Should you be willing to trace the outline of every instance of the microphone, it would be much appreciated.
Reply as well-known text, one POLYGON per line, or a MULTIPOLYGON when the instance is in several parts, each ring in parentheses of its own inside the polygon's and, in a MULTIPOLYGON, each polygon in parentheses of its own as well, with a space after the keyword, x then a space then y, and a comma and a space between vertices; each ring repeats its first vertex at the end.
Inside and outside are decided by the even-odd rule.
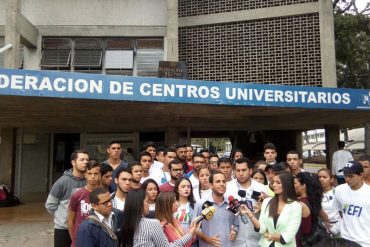
POLYGON ((248 210, 254 211, 252 201, 246 199, 246 191, 244 190, 240 190, 239 189, 238 194, 241 198, 240 204, 244 204, 250 209, 248 210))
POLYGON ((235 215, 238 215, 239 212, 238 211, 239 205, 240 207, 240 202, 236 199, 234 199, 234 197, 230 195, 228 198, 229 202, 229 206, 225 209, 227 210, 235 215))
POLYGON ((203 220, 209 221, 213 216, 216 210, 216 208, 212 206, 214 204, 212 203, 208 201, 207 201, 203 204, 202 209, 203 209, 200 216, 196 217, 195 219, 195 223, 197 224, 203 220))
POLYGON ((213 206, 213 203, 209 201, 205 201, 202 206, 202 210, 209 207, 213 206))
POLYGON ((239 189, 238 194, 242 199, 244 202, 246 195, 246 191, 244 190, 240 190, 239 189))

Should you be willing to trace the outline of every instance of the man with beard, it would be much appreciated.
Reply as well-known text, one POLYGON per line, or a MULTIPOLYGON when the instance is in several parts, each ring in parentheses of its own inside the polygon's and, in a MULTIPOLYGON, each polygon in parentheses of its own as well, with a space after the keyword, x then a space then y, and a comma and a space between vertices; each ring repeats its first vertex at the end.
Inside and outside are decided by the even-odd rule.
POLYGON ((177 157, 183 164, 184 174, 188 173, 189 172, 189 168, 186 163, 186 144, 184 145, 180 144, 176 144, 175 147, 176 152, 177 156, 177 157))
POLYGON ((209 163, 210 154, 209 150, 205 148, 206 149, 201 149, 199 153, 200 153, 204 156, 207 167, 209 163))
POLYGON ((191 182, 193 189, 194 190, 198 188, 199 186, 198 170, 199 166, 204 165, 206 165, 206 160, 204 156, 200 153, 197 153, 193 155, 193 170, 186 174, 186 176, 191 182))
POLYGON ((71 239, 68 231, 67 218, 68 210, 68 206, 70 199, 71 194, 78 188, 80 188, 86 185, 86 181, 84 175, 89 158, 87 151, 81 150, 77 150, 72 153, 71 158, 72 169, 66 170, 61 178, 56 181, 51 189, 45 205, 47 211, 54 216, 55 231, 54 232, 54 247, 70 247, 71 243, 71 239))
POLYGON ((139 190, 141 187, 141 183, 140 183, 142 176, 142 167, 140 163, 135 162, 130 164, 129 165, 128 169, 130 173, 131 171, 132 176, 132 180, 131 187, 132 190, 139 190))
MULTIPOLYGON (((261 194, 263 192, 267 194, 267 190, 264 185, 252 179, 251 178, 253 167, 250 161, 246 158, 240 158, 235 161, 234 168, 234 174, 236 178, 227 183, 227 188, 226 195, 228 199, 230 195, 231 196, 239 201, 243 200, 253 207, 258 210, 259 206, 258 202, 261 202, 259 198, 254 197, 252 198, 253 193, 256 192, 261 194), (239 191, 245 191, 245 196, 243 199, 239 195, 239 191)), ((258 242, 261 236, 259 233, 254 230, 253 224, 251 224, 246 221, 242 222, 242 220, 239 216, 239 233, 236 239, 231 246, 236 247, 258 247, 258 242)))
POLYGON ((193 154, 193 147, 191 145, 187 145, 186 148, 186 164, 188 168, 188 169, 190 172, 193 168, 192 160, 193 154))
POLYGON ((91 210, 89 195, 90 197, 90 192, 99 187, 100 177, 101 177, 100 166, 98 162, 94 160, 90 160, 86 166, 85 178, 87 183, 85 187, 79 189, 72 194, 69 205, 68 210, 68 229, 72 242, 71 247, 74 247, 76 243, 76 235, 81 223, 89 216, 90 208, 91 210))
POLYGON ((131 189, 132 177, 132 173, 126 168, 120 168, 117 172, 115 180, 115 182, 117 186, 117 190, 111 194, 112 206, 117 209, 121 211, 123 211, 124 210, 125 200, 128 193, 131 189))
POLYGON ((207 201, 213 205, 216 210, 212 218, 208 221, 202 221, 201 231, 198 235, 200 239, 199 243, 199 247, 222 247, 231 247, 234 240, 236 239, 239 227, 238 217, 231 213, 226 210, 228 203, 224 197, 226 190, 226 180, 225 175, 219 172, 214 172, 216 173, 211 174, 209 178, 212 190, 212 194, 208 196, 196 203, 194 211, 194 217, 200 216, 202 211, 202 207, 207 201))
POLYGON ((172 160, 169 164, 169 168, 171 179, 166 183, 160 186, 160 192, 174 192, 174 190, 175 184, 177 179, 183 176, 183 172, 182 163, 180 160, 176 159, 174 160, 172 160))
MULTIPOLYGON (((109 142, 108 147, 107 146, 108 159, 102 163, 104 163, 110 165, 113 169, 112 173, 112 177, 115 178, 117 172, 121 167, 126 168, 127 168, 128 164, 122 160, 120 159, 122 151, 121 144, 117 141, 112 140, 114 141, 109 142)), ((109 191, 112 192, 116 190, 116 184, 112 182, 109 188, 109 191)))

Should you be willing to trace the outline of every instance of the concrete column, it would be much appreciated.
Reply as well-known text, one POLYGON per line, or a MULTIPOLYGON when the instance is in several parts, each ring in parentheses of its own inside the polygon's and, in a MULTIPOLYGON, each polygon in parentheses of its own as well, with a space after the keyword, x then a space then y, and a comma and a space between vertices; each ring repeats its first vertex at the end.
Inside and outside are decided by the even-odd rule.
POLYGON ((6 0, 6 9, 5 32, 5 44, 13 44, 12 48, 6 51, 4 55, 4 68, 19 68, 20 64, 19 58, 20 58, 19 54, 20 42, 20 34, 17 27, 17 16, 20 12, 21 4, 21 0, 6 0))
POLYGON ((326 144, 325 142, 326 148, 326 164, 328 169, 331 169, 332 165, 332 156, 333 154, 338 148, 337 144, 340 138, 339 130, 339 126, 335 125, 327 125, 329 126, 325 126, 325 136, 326 144))
POLYGON ((165 144, 170 147, 171 146, 178 143, 180 138, 180 134, 178 130, 179 129, 173 128, 169 128, 166 130, 165 137, 165 144))
POLYGON ((1 131, 0 157, 0 183, 6 184, 12 192, 14 192, 15 186, 15 159, 16 151, 15 153, 16 147, 16 128, 3 128, 1 131))
POLYGON ((187 136, 186 141, 187 145, 191 145, 191 128, 189 127, 187 127, 187 136))
POLYGON ((321 57, 322 81, 322 87, 337 87, 336 68, 335 50, 334 35, 334 21, 332 1, 330 0, 319 0, 320 8, 319 14, 320 26, 320 35, 321 57))
POLYGON ((178 0, 167 0, 167 12, 168 16, 167 23, 167 33, 165 39, 165 46, 167 57, 167 61, 178 61, 178 8, 178 0))

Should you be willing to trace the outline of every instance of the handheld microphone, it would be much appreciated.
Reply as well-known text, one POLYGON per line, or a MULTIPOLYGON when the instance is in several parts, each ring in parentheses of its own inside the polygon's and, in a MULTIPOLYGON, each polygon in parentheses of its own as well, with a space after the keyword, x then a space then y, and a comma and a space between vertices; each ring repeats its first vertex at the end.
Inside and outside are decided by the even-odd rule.
POLYGON ((202 206, 202 210, 209 207, 213 206, 213 203, 209 201, 205 201, 202 206))
POLYGON ((239 189, 238 194, 242 199, 244 202, 246 195, 246 191, 244 190, 240 190, 239 189))
POLYGON ((203 205, 202 206, 202 210, 201 215, 195 218, 195 223, 197 223, 197 224, 203 220, 204 218, 207 221, 209 221, 213 216, 216 210, 215 207, 211 206, 213 205, 213 203, 209 201, 205 201, 203 205))
POLYGON ((228 198, 229 202, 229 206, 225 209, 227 210, 235 215, 238 215, 239 212, 238 209, 240 205, 239 201, 236 199, 234 199, 234 197, 230 195, 228 198))

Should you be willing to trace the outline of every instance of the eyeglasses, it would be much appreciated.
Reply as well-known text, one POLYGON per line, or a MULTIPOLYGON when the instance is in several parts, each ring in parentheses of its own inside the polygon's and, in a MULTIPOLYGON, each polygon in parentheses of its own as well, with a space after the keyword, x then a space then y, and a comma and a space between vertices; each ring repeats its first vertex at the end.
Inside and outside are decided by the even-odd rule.
POLYGON ((108 200, 104 202, 100 202, 96 204, 100 205, 104 205, 102 206, 106 207, 110 204, 108 203, 111 203, 111 199, 108 200))
POLYGON ((183 169, 172 169, 173 172, 178 173, 183 173, 183 169))

